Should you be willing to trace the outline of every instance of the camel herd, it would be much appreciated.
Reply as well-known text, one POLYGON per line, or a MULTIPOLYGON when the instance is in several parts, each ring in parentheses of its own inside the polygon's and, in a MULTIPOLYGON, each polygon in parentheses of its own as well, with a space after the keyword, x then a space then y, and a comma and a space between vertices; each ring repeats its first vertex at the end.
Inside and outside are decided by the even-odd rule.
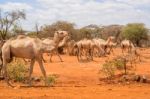
MULTIPOLYGON (((69 33, 66 31, 56 31, 54 34, 53 40, 48 38, 42 40, 38 38, 32 38, 24 35, 20 35, 16 38, 12 38, 4 42, 5 41, 1 41, 0 43, 1 51, 1 56, 2 64, 0 68, 0 72, 3 71, 4 73, 3 75, 8 85, 12 86, 9 82, 9 78, 7 72, 7 64, 11 62, 13 59, 13 57, 21 58, 30 60, 29 79, 29 85, 31 85, 31 76, 33 71, 33 67, 36 60, 37 61, 39 65, 43 75, 45 79, 45 82, 47 79, 46 72, 43 65, 43 62, 46 62, 43 56, 43 53, 48 53, 48 54, 50 57, 50 59, 48 60, 52 61, 51 59, 54 54, 56 54, 59 58, 62 63, 63 61, 58 51, 59 48, 63 48, 64 53, 71 55, 76 55, 78 61, 82 61, 84 56, 86 60, 90 60, 92 61, 94 56, 101 57, 105 56, 107 54, 113 53, 113 48, 118 44, 114 42, 115 40, 116 39, 112 36, 111 36, 106 40, 104 40, 100 38, 89 39, 85 38, 77 42, 76 42, 70 38, 69 33)), ((122 51, 123 52, 126 50, 124 49, 128 49, 128 53, 132 53, 130 52, 136 53, 136 49, 131 41, 127 40, 123 40, 120 45, 121 45, 122 51)))

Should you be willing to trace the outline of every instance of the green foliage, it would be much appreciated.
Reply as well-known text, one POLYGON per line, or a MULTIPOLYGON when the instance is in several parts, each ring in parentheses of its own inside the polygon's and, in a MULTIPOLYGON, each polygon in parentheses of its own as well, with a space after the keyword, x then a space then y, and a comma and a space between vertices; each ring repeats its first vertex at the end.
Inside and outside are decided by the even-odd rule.
MULTIPOLYGON (((56 82, 56 80, 57 76, 53 75, 48 75, 46 82, 47 85, 49 86, 53 86, 56 82)), ((46 80, 42 77, 40 78, 44 81, 46 80)))
POLYGON ((0 11, 0 38, 3 39, 7 39, 13 28, 13 26, 17 24, 20 19, 25 19, 26 17, 25 12, 23 10, 21 11, 18 10, 6 12, 2 12, 1 8, 0 11))
POLYGON ((50 25, 46 25, 42 27, 42 33, 39 34, 40 37, 50 37, 48 36, 53 37, 55 31, 60 30, 68 31, 68 33, 69 33, 73 36, 74 33, 76 32, 74 28, 74 24, 72 23, 70 23, 66 21, 58 21, 50 25))
POLYGON ((107 61, 103 64, 102 69, 102 71, 106 77, 110 78, 110 79, 114 77, 116 69, 117 70, 123 70, 124 68, 124 61, 120 60, 110 60, 112 61, 107 61))
POLYGON ((120 59, 116 60, 113 61, 114 67, 115 65, 118 70, 123 70, 124 68, 124 61, 120 59))
POLYGON ((91 27, 89 26, 83 28, 77 29, 75 29, 74 24, 66 21, 58 21, 50 25, 46 25, 42 27, 42 33, 39 34, 39 37, 53 37, 55 31, 60 30, 68 31, 68 32, 71 36, 72 39, 77 40, 75 41, 82 40, 80 39, 87 37, 85 38, 100 37, 100 33, 101 29, 99 27, 93 26, 96 27, 91 29, 91 27))
POLYGON ((27 77, 28 69, 25 65, 24 63, 23 65, 23 62, 17 60, 17 62, 13 62, 9 64, 7 69, 9 77, 10 77, 10 79, 18 82, 22 82, 25 81, 26 75, 27 77))
POLYGON ((128 25, 124 27, 122 32, 122 36, 125 38, 130 40, 139 46, 139 44, 140 40, 145 39, 147 39, 148 33, 147 35, 148 31, 145 27, 144 24, 140 23, 133 23, 131 24, 126 24, 128 25))
POLYGON ((35 32, 31 32, 27 34, 29 37, 37 37, 37 33, 35 32))
POLYGON ((110 78, 110 79, 114 77, 115 73, 115 69, 116 69, 114 65, 111 61, 107 61, 107 62, 103 64, 102 69, 103 74, 104 73, 106 77, 110 78))

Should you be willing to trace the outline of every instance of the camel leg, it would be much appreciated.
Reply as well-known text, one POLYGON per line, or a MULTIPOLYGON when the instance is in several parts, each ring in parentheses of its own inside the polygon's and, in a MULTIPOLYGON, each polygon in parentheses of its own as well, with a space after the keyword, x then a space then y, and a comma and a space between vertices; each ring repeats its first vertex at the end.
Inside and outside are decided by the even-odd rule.
POLYGON ((79 49, 78 47, 76 53, 78 61, 79 62, 80 61, 79 54, 80 54, 79 49))
POLYGON ((46 61, 43 56, 42 54, 42 59, 45 64, 46 62, 46 61))
POLYGON ((33 71, 33 67, 35 62, 35 59, 31 59, 30 69, 29 74, 29 86, 32 86, 31 79, 32 81, 31 76, 33 71))
POLYGON ((77 48, 77 58, 79 62, 81 60, 82 62, 82 49, 81 48, 77 48))
POLYGON ((3 60, 1 56, 0 58, 1 62, 2 62, 0 66, 0 76, 2 74, 3 62, 3 60))
POLYGON ((49 53, 50 58, 49 59, 50 62, 52 62, 52 56, 54 55, 50 54, 49 53))
POLYGON ((47 84, 47 78, 46 71, 45 71, 43 63, 41 59, 38 59, 38 62, 42 73, 45 79, 45 87, 47 84))
POLYGON ((110 53, 111 51, 114 56, 114 51, 112 47, 110 51, 110 53))
POLYGON ((59 58, 62 63, 63 61, 59 53, 58 52, 57 50, 56 53, 59 58))
POLYGON ((3 60, 4 65, 3 63, 4 75, 5 81, 6 81, 8 86, 13 87, 14 87, 14 86, 10 84, 8 75, 7 70, 7 63, 4 61, 3 60))
POLYGON ((94 49, 90 49, 89 52, 91 60, 93 61, 93 55, 94 49))

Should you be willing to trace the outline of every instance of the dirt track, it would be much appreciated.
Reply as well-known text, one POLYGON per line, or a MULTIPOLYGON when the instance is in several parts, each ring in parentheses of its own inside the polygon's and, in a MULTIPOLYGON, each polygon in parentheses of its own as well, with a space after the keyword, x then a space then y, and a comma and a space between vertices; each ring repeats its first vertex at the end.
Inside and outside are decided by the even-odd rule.
MULTIPOLYGON (((48 87, 48 88, 40 86, 32 87, 31 88, 25 87, 18 88, 14 89, 10 88, 7 87, 4 81, 0 81, 0 99, 10 98, 17 99, 27 98, 32 99, 42 99, 40 98, 46 99, 44 98, 51 99, 101 99, 150 99, 150 84, 145 84, 137 83, 125 85, 113 84, 106 84, 100 81, 99 80, 100 76, 101 78, 102 76, 99 72, 101 66, 104 62, 106 60, 109 58, 113 57, 113 55, 107 56, 109 57, 98 58, 94 58, 94 62, 90 62, 80 63, 77 61, 76 57, 72 56, 62 55, 64 62, 59 62, 59 60, 57 56, 52 57, 53 63, 45 63, 45 67, 47 72, 47 74, 54 74, 58 76, 58 78, 56 84, 52 87, 48 87)), ((137 68, 136 73, 150 75, 150 49, 142 49, 144 50, 140 50, 140 53, 145 57, 142 57, 142 62, 137 64, 137 68)), ((42 76, 41 72, 36 62, 36 66, 34 66, 34 72, 33 76, 42 76)), ((121 54, 120 48, 115 50, 115 55, 121 54)), ((48 56, 45 56, 47 60, 48 60, 48 56)), ((44 83, 40 84, 41 85, 44 83)))

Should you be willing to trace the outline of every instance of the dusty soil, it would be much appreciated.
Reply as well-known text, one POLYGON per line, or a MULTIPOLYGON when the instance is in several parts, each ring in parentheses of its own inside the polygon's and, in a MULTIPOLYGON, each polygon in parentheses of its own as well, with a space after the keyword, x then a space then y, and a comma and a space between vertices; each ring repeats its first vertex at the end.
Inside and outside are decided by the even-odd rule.
MULTIPOLYGON (((59 62, 59 58, 56 56, 52 57, 53 62, 51 63, 49 62, 44 64, 48 75, 53 74, 58 76, 56 83, 53 87, 44 87, 44 83, 40 83, 40 85, 35 84, 35 86, 33 87, 25 87, 25 86, 13 88, 9 88, 4 81, 0 81, 0 99, 27 99, 73 99, 118 99, 150 99, 150 84, 137 83, 119 84, 107 84, 99 80, 99 79, 103 77, 103 74, 98 72, 105 61, 106 60, 110 59, 115 56, 121 54, 121 50, 119 49, 115 49, 114 55, 112 54, 106 57, 96 58, 94 58, 94 61, 90 62, 85 62, 79 63, 76 58, 75 56, 62 55, 64 62, 59 62)), ((142 62, 137 62, 137 68, 135 72, 138 74, 150 75, 150 49, 146 48, 148 49, 140 49, 139 52, 141 53, 142 57, 142 62)), ((38 77, 42 76, 41 72, 37 63, 34 67, 34 71, 33 76, 38 76, 38 77)), ((48 61, 48 56, 45 55, 45 57, 48 61)), ((18 86, 22 84, 17 84, 18 86)))

